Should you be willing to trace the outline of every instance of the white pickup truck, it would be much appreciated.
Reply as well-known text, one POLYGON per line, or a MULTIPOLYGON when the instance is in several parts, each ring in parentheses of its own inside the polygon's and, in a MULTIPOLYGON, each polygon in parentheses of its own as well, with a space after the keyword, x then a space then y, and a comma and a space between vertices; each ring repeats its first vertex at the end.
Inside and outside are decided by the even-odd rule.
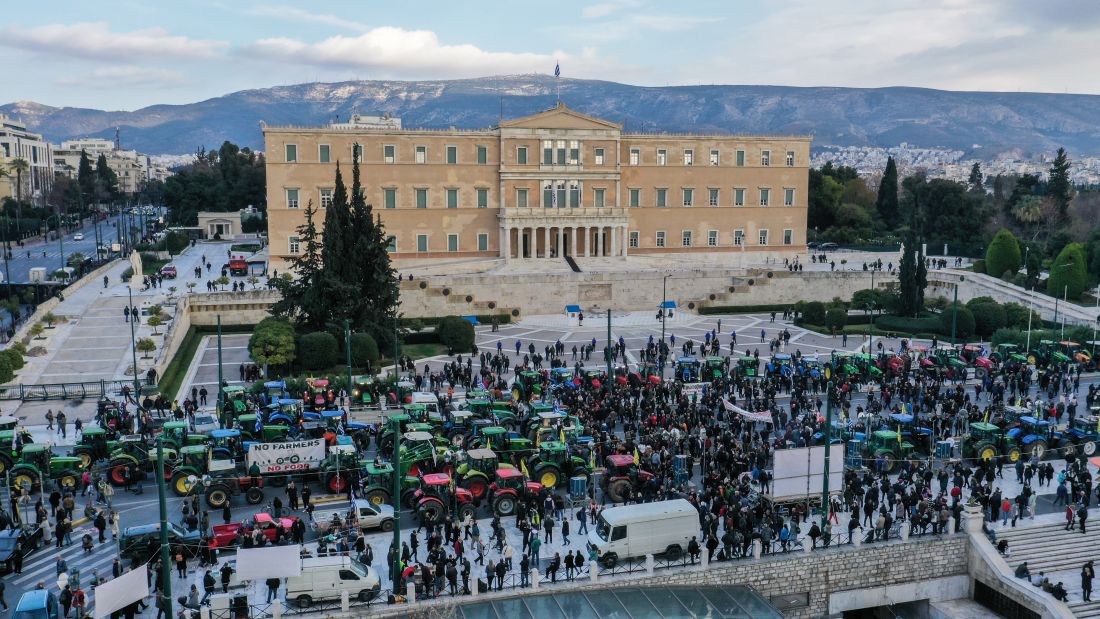
POLYGON ((394 526, 394 511, 391 505, 376 505, 366 500, 357 499, 349 503, 342 503, 315 510, 313 514, 313 529, 319 533, 324 534, 331 528, 337 517, 342 526, 347 526, 350 518, 354 525, 364 531, 374 529, 380 529, 385 532, 392 531, 394 526))

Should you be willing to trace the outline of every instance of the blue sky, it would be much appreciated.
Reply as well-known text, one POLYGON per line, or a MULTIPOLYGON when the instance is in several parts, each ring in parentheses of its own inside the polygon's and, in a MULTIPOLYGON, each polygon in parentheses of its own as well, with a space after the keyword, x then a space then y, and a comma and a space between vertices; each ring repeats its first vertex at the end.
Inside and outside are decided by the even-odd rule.
POLYGON ((60 0, 5 6, 0 38, 6 77, 0 101, 32 100, 51 105, 130 110, 156 103, 188 103, 243 89, 304 82, 361 79, 445 79, 521 73, 550 73, 559 61, 563 77, 604 79, 644 85, 701 84, 760 84, 871 87, 899 85, 949 89, 1100 93, 1100 3, 1096 0, 721 0, 606 0, 539 2, 437 1, 400 2, 205 0, 101 0, 95 2, 60 0))

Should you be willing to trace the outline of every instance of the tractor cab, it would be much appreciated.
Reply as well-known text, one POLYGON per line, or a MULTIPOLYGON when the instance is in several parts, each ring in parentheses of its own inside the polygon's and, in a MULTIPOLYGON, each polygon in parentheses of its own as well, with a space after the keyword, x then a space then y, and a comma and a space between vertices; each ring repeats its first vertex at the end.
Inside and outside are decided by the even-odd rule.
POLYGON ((625 477, 630 475, 632 471, 636 469, 636 465, 633 456, 625 454, 611 454, 606 459, 607 476, 612 477, 625 477))
POLYGON ((681 356, 676 361, 675 378, 684 383, 700 382, 701 364, 699 359, 693 356, 681 356))
POLYGON ((200 473, 206 471, 209 458, 209 452, 206 446, 202 445, 189 445, 178 450, 178 455, 179 461, 176 468, 184 467, 188 467, 192 468, 200 473))
POLYGON ((457 467, 456 471, 459 477, 470 471, 478 471, 488 476, 492 475, 499 465, 499 460, 495 452, 490 449, 484 448, 466 450, 464 458, 457 467))
POLYGON ((121 408, 118 402, 104 398, 98 401, 96 415, 95 419, 101 427, 113 429, 118 429, 121 424, 122 418, 122 413, 121 408))
POLYGON ((969 426, 969 434, 964 438, 963 447, 964 457, 973 457, 984 461, 994 459, 1003 453, 1006 457, 1007 461, 1015 463, 1021 456, 1021 451, 1016 445, 1016 441, 1008 437, 1006 432, 998 426, 987 422, 971 422, 969 426))
POLYGON ((292 398, 280 398, 271 402, 268 406, 268 411, 266 417, 266 423, 274 425, 296 425, 302 417, 302 405, 300 401, 292 398))
POLYGON ((204 446, 207 436, 201 434, 189 432, 187 423, 182 421, 171 421, 163 424, 161 437, 166 446, 170 446, 177 450, 189 445, 195 445, 204 446))
POLYGON ((997 344, 990 356, 991 360, 1001 364, 1012 363, 1019 364, 1023 364, 1027 363, 1027 355, 1023 353, 1021 347, 1015 344, 1007 343, 997 344))
POLYGON ((968 364, 982 371, 987 373, 992 370, 993 363, 991 359, 983 355, 983 347, 975 345, 965 345, 960 349, 959 353, 962 359, 968 364))
POLYGON ((1071 358, 1067 355, 1060 351, 1058 346, 1051 340, 1041 340, 1036 351, 1033 351, 1030 356, 1041 365, 1068 363, 1071 358))
POLYGON ((564 367, 558 367, 550 370, 550 381, 552 386, 557 387, 561 387, 571 389, 577 387, 574 382, 575 378, 574 372, 570 368, 564 367))
POLYGON ((243 459, 244 455, 243 443, 239 429, 216 429, 209 432, 209 443, 213 457, 217 459, 232 459, 236 460, 243 459))
POLYGON ((4 415, 0 417, 0 431, 4 431, 13 430, 17 427, 19 422, 17 418, 12 416, 4 415))
POLYGON ((739 376, 743 377, 754 378, 758 376, 758 361, 756 357, 746 355, 739 358, 737 362, 737 371, 739 376))
POLYGON ((307 389, 303 398, 303 404, 314 412, 318 412, 335 403, 335 395, 327 378, 319 378, 311 381, 307 381, 307 389))
POLYGON ((705 377, 708 380, 720 379, 726 377, 726 359, 720 356, 708 356, 704 359, 705 377))
POLYGON ((418 423, 426 423, 429 419, 429 413, 427 408, 425 405, 417 403, 411 403, 402 405, 402 412, 408 417, 418 423))
POLYGON ((81 458, 84 468, 88 468, 95 462, 109 457, 111 451, 116 445, 112 439, 116 433, 97 426, 89 426, 83 429, 80 441, 74 448, 72 455, 81 458))
POLYGON ((1057 349, 1061 354, 1078 363, 1083 364, 1088 364, 1091 360, 1091 356, 1088 351, 1083 348, 1079 343, 1072 341, 1062 341, 1057 344, 1057 349))
POLYGON ((933 431, 931 428, 923 427, 916 425, 914 416, 906 413, 894 413, 889 415, 890 423, 896 427, 904 440, 912 441, 917 448, 926 453, 930 453, 933 431))
POLYGON ((543 485, 537 482, 527 482, 523 474, 519 469, 512 467, 502 467, 495 470, 495 480, 493 486, 493 491, 510 490, 521 492, 525 489, 536 494, 542 491, 543 485))
POLYGON ((355 377, 352 395, 352 401, 362 405, 369 406, 375 404, 374 391, 376 388, 374 376, 364 375, 355 377))
POLYGON ((283 381, 268 381, 263 384, 264 389, 265 399, 268 401, 279 399, 289 395, 286 391, 286 383, 283 381))
POLYGON ((489 417, 492 410, 492 402, 487 399, 470 399, 468 398, 465 403, 465 409, 478 417, 489 417))
POLYGON ((814 379, 817 379, 823 376, 823 371, 822 364, 816 356, 800 358, 798 366, 799 373, 803 375, 807 375, 814 379))
POLYGON ((866 437, 865 454, 876 460, 882 459, 882 471, 889 472, 893 470, 898 460, 908 459, 914 450, 914 445, 904 440, 900 433, 890 430, 878 430, 866 437))
POLYGON ((860 353, 853 355, 852 360, 863 376, 876 379, 882 376, 883 372, 876 362, 875 358, 870 353, 860 353))
POLYGON ((231 414, 235 417, 245 413, 249 410, 249 405, 246 392, 244 388, 240 386, 227 386, 222 388, 222 405, 225 412, 231 414))
POLYGON ((517 401, 527 401, 542 392, 542 376, 539 372, 528 370, 520 372, 513 384, 513 399, 517 401))
POLYGON ((858 376, 860 372, 853 358, 854 354, 846 351, 834 351, 831 355, 831 362, 833 370, 837 375, 848 377, 858 376))
POLYGON ((769 375, 774 375, 786 377, 793 373, 793 363, 791 355, 786 353, 776 353, 766 365, 766 369, 769 375))
POLYGON ((639 374, 642 379, 650 384, 659 384, 661 381, 661 369, 654 362, 648 361, 642 364, 639 369, 639 374))
POLYGON ((605 370, 589 368, 583 371, 584 383, 595 388, 599 388, 607 379, 607 373, 605 370))
POLYGON ((538 455, 541 461, 561 464, 568 458, 568 450, 566 444, 559 441, 552 440, 539 443, 539 450, 538 455))

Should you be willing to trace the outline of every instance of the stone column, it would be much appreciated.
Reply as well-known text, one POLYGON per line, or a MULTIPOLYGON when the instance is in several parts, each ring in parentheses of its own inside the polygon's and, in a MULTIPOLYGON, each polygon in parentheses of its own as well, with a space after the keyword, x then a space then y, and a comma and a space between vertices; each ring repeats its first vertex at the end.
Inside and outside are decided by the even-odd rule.
POLYGON ((596 248, 595 253, 596 257, 601 257, 604 252, 603 241, 604 243, 604 228, 601 226, 596 229, 596 248))
POLYGON ((578 227, 574 226, 570 228, 571 230, 571 240, 570 255, 574 256, 574 257, 578 255, 577 234, 577 228, 578 227))
POLYGON ((584 233, 584 244, 585 248, 584 255, 586 258, 591 256, 591 250, 592 244, 591 239, 592 235, 592 231, 591 227, 586 226, 583 227, 584 233))
POLYGON ((550 243, 550 227, 548 226, 543 228, 544 236, 544 258, 549 258, 550 252, 549 253, 550 243))
POLYGON ((500 249, 501 256, 507 261, 511 258, 510 251, 510 229, 507 225, 503 225, 501 230, 500 249))
POLYGON ((561 225, 558 227, 557 248, 558 256, 563 257, 565 253, 564 250, 564 229, 561 225))
POLYGON ((522 227, 518 229, 521 238, 519 239, 520 249, 520 258, 528 258, 533 256, 533 229, 526 227, 522 227), (524 252, 524 236, 526 239, 526 252, 524 252))

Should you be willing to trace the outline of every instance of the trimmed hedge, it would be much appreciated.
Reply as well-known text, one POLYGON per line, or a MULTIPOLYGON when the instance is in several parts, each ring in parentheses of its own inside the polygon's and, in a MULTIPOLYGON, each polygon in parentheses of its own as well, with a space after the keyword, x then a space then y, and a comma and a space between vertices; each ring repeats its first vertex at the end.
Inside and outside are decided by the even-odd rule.
POLYGON ((456 353, 467 353, 474 350, 475 340, 475 333, 473 325, 469 321, 457 316, 449 316, 443 318, 436 327, 440 343, 456 353))
POLYGON ((698 309, 698 313, 702 315, 727 314, 738 314, 768 312, 774 311, 779 312, 792 308, 792 304, 764 304, 760 305, 749 305, 731 306, 727 305, 719 306, 703 306, 698 309))
POLYGON ((440 343, 439 334, 434 330, 426 331, 412 332, 405 335, 402 339, 403 343, 408 345, 419 344, 425 344, 440 343))
MULTIPOLYGON (((410 327, 415 323, 419 323, 421 327, 428 326, 435 326, 446 317, 421 317, 419 318, 401 318, 398 322, 400 327, 410 327)), ((490 314, 488 315, 474 315, 478 322, 484 325, 491 325, 494 319, 498 325, 510 324, 512 320, 512 316, 508 314, 490 314)), ((432 343, 439 340, 433 340, 432 343)))
POLYGON ((843 328, 847 323, 848 315, 846 310, 839 308, 832 308, 827 311, 825 317, 825 325, 829 328, 839 330, 843 328))
POLYGON ((975 319, 973 314, 970 309, 958 303, 957 310, 953 310, 950 306, 939 316, 941 324, 941 330, 944 335, 950 336, 952 332, 952 325, 954 321, 956 338, 965 339, 974 334, 975 330, 975 319))
POLYGON ((801 317, 808 323, 817 324, 825 324, 826 314, 826 309, 825 304, 819 301, 811 301, 804 304, 801 317))
POLYGON ((1006 313, 1004 308, 993 300, 983 301, 979 298, 966 303, 966 308, 970 310, 973 316, 975 324, 975 333, 984 337, 988 337, 998 330, 1006 325, 1006 313))
POLYGON ((320 370, 328 368, 336 364, 338 356, 338 345, 335 337, 331 333, 321 331, 304 334, 298 339, 297 350, 297 359, 306 370, 320 370))
POLYGON ((1013 275, 1018 271, 1021 265, 1021 254, 1019 242, 1012 232, 1006 229, 1001 229, 996 233, 987 250, 985 256, 986 269, 988 273, 996 277, 1001 278, 1007 272, 1013 275))
POLYGON ((377 343, 372 336, 366 333, 352 333, 350 339, 351 355, 352 365, 355 367, 365 367, 369 365, 373 366, 377 363, 380 357, 379 351, 377 343))
POLYGON ((887 315, 878 317, 874 320, 876 329, 888 332, 906 333, 907 334, 928 333, 942 335, 940 317, 936 316, 913 318, 887 315))

